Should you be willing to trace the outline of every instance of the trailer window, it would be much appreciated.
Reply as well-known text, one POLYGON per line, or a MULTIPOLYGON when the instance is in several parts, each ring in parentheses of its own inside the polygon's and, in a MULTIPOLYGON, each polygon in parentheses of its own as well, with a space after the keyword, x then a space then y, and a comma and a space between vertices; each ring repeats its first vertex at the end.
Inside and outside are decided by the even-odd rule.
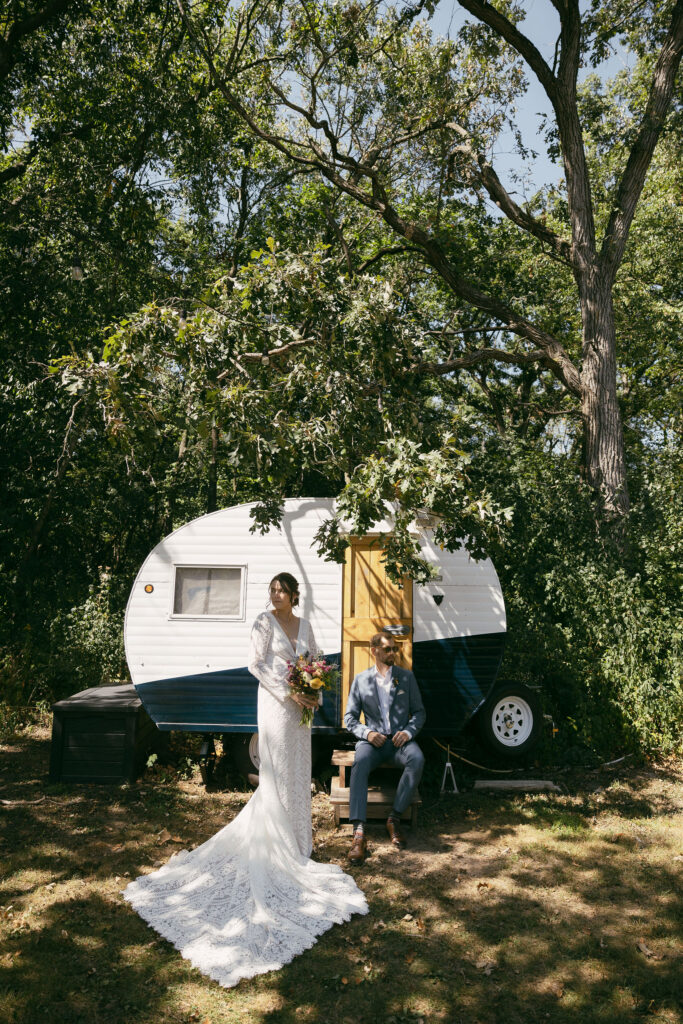
POLYGON ((217 567, 175 566, 173 615, 242 618, 243 588, 243 567, 217 567))

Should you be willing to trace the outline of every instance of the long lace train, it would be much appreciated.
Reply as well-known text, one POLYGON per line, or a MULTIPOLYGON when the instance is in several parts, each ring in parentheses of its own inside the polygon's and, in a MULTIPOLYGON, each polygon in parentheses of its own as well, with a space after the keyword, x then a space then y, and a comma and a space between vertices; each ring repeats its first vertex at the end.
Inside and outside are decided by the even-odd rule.
MULTIPOLYGON (((317 937, 336 923, 347 921, 353 913, 367 914, 368 904, 352 878, 338 866, 311 861, 311 780, 310 731, 299 724, 301 709, 288 698, 288 686, 283 682, 287 661, 295 653, 282 629, 275 630, 271 615, 257 618, 252 634, 253 657, 249 667, 259 679, 258 706, 260 771, 258 789, 236 818, 200 847, 174 855, 161 869, 132 881, 123 896, 151 926, 178 949, 195 967, 227 988, 256 975, 280 968, 315 943, 317 937)), ((301 620, 297 653, 316 645, 307 621, 301 620)))
POLYGON ((124 896, 141 916, 201 971, 227 988, 243 979, 280 968, 315 943, 317 937, 336 923, 347 921, 353 913, 368 913, 365 897, 351 878, 335 865, 317 863, 293 852, 285 834, 291 830, 278 817, 263 812, 263 794, 261 787, 235 819, 199 848, 174 855, 164 867, 150 875, 141 876, 127 887, 124 896))

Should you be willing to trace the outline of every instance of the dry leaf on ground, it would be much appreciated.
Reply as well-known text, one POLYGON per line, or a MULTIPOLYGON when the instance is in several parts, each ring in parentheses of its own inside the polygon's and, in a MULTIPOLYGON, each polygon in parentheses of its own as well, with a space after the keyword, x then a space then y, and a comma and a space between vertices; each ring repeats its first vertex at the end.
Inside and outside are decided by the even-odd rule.
POLYGON ((0 805, 9 807, 33 805, 40 803, 45 800, 45 796, 41 796, 40 798, 32 800, 24 799, 13 800, 5 799, 0 799, 0 805))
POLYGON ((659 955, 649 948, 643 939, 639 939, 637 943, 637 947, 646 957, 654 959, 662 959, 659 955))
POLYGON ((497 966, 495 962, 489 960, 483 959, 484 960, 477 961, 475 965, 477 969, 482 971, 485 975, 489 976, 496 967, 497 966))

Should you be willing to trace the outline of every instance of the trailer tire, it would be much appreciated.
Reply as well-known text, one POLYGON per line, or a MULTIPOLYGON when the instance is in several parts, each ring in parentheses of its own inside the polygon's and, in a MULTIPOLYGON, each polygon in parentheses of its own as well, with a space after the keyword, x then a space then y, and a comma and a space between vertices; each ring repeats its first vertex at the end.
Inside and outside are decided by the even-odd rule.
POLYGON ((258 732, 233 734, 231 744, 231 752, 234 764, 237 769, 249 782, 254 789, 258 784, 258 777, 260 762, 258 751, 258 732))
MULTIPOLYGON (((260 762, 258 751, 258 732, 235 734, 231 737, 231 751, 234 764, 238 771, 245 776, 253 787, 257 787, 260 762)), ((331 754, 334 744, 329 738, 322 736, 312 736, 312 774, 329 765, 331 754)))
POLYGON ((536 744, 540 730, 542 718, 541 704, 538 696, 532 689, 520 684, 509 683, 499 685, 476 715, 475 721, 480 735, 490 749, 502 757, 510 760, 522 757, 536 744))

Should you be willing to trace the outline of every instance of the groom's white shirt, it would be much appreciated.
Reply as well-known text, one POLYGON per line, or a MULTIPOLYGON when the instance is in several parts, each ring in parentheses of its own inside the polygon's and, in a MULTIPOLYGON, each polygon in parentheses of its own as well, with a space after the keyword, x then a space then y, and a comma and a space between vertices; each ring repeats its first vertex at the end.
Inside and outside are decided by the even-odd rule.
POLYGON ((383 724, 383 731, 385 735, 390 735, 391 731, 390 720, 391 694, 392 686, 392 671, 390 666, 384 676, 375 666, 375 679, 379 703, 383 724))

